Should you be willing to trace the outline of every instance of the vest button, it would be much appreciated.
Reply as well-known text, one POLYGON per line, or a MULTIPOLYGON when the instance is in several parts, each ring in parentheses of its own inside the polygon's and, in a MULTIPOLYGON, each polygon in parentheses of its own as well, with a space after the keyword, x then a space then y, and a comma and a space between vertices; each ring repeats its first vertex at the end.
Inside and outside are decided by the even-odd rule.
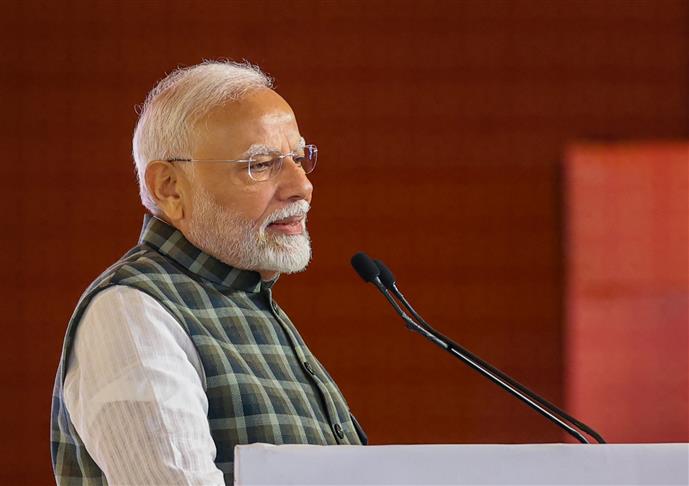
POLYGON ((314 375, 316 374, 314 369, 310 363, 309 361, 305 361, 304 364, 305 369, 312 375, 316 376, 314 375))
POLYGON ((340 424, 338 423, 337 423, 333 425, 333 428, 336 435, 339 439, 344 439, 345 435, 344 436, 344 432, 340 424))

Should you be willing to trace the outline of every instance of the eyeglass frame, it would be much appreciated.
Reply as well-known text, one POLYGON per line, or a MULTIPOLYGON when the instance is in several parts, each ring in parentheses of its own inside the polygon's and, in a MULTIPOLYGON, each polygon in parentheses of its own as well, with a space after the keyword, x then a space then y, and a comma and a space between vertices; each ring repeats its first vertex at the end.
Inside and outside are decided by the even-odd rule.
MULTIPOLYGON (((265 182, 271 179, 281 171, 283 166, 283 160, 286 158, 293 158, 296 156, 306 157, 305 156, 293 151, 286 153, 276 151, 267 153, 258 153, 250 155, 248 159, 190 159, 174 158, 164 160, 167 162, 188 162, 233 163, 247 163, 247 172, 251 180, 258 182, 265 182), (274 173, 267 178, 262 180, 255 179, 252 175, 251 168, 251 163, 255 161, 254 157, 272 156, 272 160, 279 159, 279 167, 274 173)), ((317 161, 318 149, 315 144, 305 144, 299 149, 309 149, 315 156, 315 161, 310 171, 303 170, 305 174, 311 174, 315 169, 317 161)), ((303 167, 300 163, 298 167, 303 167)))

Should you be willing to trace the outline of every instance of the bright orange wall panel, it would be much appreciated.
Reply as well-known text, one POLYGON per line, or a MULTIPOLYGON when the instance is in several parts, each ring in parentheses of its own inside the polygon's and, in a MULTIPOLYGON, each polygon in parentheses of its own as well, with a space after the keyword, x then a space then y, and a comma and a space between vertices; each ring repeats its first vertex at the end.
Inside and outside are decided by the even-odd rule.
POLYGON ((688 190, 689 144, 674 143, 645 144, 575 145, 568 153, 566 170, 567 198, 567 259, 566 392, 568 407, 577 416, 592 423, 610 442, 685 442, 689 441, 688 291, 688 190))

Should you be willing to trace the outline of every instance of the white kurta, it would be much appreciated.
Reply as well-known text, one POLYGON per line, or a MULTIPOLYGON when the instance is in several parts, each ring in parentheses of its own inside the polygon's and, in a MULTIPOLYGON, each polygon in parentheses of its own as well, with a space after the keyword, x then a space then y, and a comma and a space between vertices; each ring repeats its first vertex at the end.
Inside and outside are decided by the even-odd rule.
POLYGON ((216 448, 211 436, 207 417, 208 409, 203 368, 191 339, 174 317, 159 303, 144 292, 125 286, 115 286, 98 293, 88 307, 77 330, 64 384, 64 400, 71 419, 89 454, 103 471, 110 485, 224 485, 223 474, 215 465, 216 448))

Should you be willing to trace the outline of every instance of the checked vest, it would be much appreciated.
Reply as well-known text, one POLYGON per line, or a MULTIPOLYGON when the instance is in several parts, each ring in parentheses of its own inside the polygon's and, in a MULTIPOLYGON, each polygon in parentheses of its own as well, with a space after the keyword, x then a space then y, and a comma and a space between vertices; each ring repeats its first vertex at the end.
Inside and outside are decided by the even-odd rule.
POLYGON ((139 243, 93 282, 82 296, 68 325, 53 392, 51 423, 51 451, 54 472, 58 485, 107 485, 104 474, 88 453, 72 423, 63 399, 63 386, 72 343, 80 320, 91 299, 100 291, 115 285, 131 286, 151 296, 170 312, 190 337, 200 357, 207 384, 206 392, 209 405, 208 418, 211 434, 217 449, 215 464, 223 472, 226 485, 233 482, 233 450, 235 445, 252 443, 333 445, 366 443, 366 438, 334 381, 308 349, 293 324, 272 298, 271 283, 262 282, 258 273, 232 268, 194 247, 177 229, 154 217, 146 216, 139 243))

